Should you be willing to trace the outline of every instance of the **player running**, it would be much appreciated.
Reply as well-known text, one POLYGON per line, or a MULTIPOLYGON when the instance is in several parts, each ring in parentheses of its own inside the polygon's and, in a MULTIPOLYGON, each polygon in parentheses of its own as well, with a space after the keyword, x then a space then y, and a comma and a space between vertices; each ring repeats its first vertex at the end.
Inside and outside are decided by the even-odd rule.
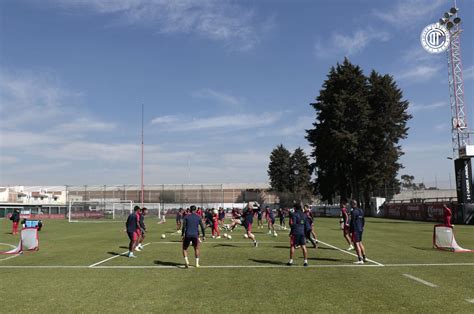
POLYGON ((317 236, 316 235, 314 229, 314 218, 309 206, 310 205, 304 205, 304 212, 307 218, 309 223, 310 229, 307 230, 305 235, 307 239, 309 239, 312 244, 313 244, 313 248, 316 248, 318 244, 317 236))
POLYGON ((268 205, 265 210, 265 214, 268 225, 268 234, 273 234, 274 236, 278 236, 277 235, 274 228, 275 218, 274 214, 272 210, 268 205))
POLYGON ((183 256, 185 260, 185 267, 188 268, 189 266, 188 252, 187 251, 190 244, 192 244, 195 252, 196 263, 196 267, 200 267, 199 261, 200 255, 200 248, 201 242, 199 238, 199 233, 198 226, 200 226, 203 240, 205 240, 205 229, 204 225, 200 216, 196 214, 196 206, 192 205, 190 208, 190 214, 186 215, 183 220, 182 235, 183 244, 182 246, 183 252, 183 256))
POLYGON ((239 209, 237 208, 233 208, 232 213, 232 221, 230 227, 229 227, 231 232, 233 232, 233 231, 237 225, 242 225, 242 214, 241 214, 239 209))
POLYGON ((247 209, 243 214, 243 220, 242 224, 244 227, 246 231, 246 236, 253 241, 254 246, 258 248, 258 243, 253 233, 252 232, 252 228, 254 212, 252 207, 250 203, 248 203, 247 208, 247 209))
POLYGON ((133 258, 138 257, 134 255, 133 252, 135 248, 137 241, 138 235, 137 231, 139 228, 139 219, 137 214, 140 209, 139 205, 134 207, 134 212, 130 214, 129 215, 126 222, 125 227, 126 225, 126 231, 130 241, 129 246, 129 248, 128 257, 133 258))
POLYGON ((362 264, 367 261, 366 258, 365 248, 362 242, 362 236, 364 228, 365 223, 364 214, 363 210, 357 206, 357 201, 352 199, 351 203, 351 207, 352 211, 351 210, 350 227, 350 231, 352 235, 352 240, 355 245, 356 252, 358 257, 358 261, 353 263, 358 264, 362 264))
POLYGON ((290 232, 290 258, 287 264, 289 266, 293 265, 293 260, 295 248, 298 246, 302 248, 304 259, 304 266, 308 266, 307 255, 306 240, 305 235, 310 228, 309 222, 306 215, 303 212, 300 204, 295 204, 295 210, 292 214, 290 211, 290 219, 289 219, 291 231, 290 232))
POLYGON ((143 207, 140 212, 139 219, 139 223, 140 235, 137 241, 138 243, 136 247, 136 250, 139 251, 143 250, 144 246, 143 247, 143 242, 145 238, 146 227, 144 221, 145 216, 147 215, 148 211, 146 207, 143 207))
POLYGON ((352 245, 349 228, 349 221, 350 221, 348 212, 347 211, 347 202, 343 200, 340 204, 341 210, 341 215, 343 232, 343 236, 349 245, 348 250, 347 248, 348 251, 353 250, 354 250, 354 246, 352 245))
POLYGON ((286 210, 283 208, 279 208, 277 212, 280 224, 280 228, 283 230, 287 229, 286 228, 286 224, 285 220, 286 210))

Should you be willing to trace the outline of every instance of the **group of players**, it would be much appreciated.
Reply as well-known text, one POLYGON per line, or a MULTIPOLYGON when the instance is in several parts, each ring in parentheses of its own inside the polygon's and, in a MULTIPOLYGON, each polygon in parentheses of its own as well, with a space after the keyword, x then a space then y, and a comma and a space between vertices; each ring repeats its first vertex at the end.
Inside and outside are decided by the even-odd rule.
MULTIPOLYGON (((221 208, 219 210, 211 209, 204 210, 193 205, 186 210, 180 209, 176 216, 177 233, 181 233, 183 255, 185 262, 185 267, 189 267, 188 248, 192 243, 196 259, 196 267, 200 266, 199 262, 201 241, 200 234, 204 241, 206 225, 212 229, 212 238, 220 238, 220 229, 227 229, 232 232, 238 224, 245 228, 245 237, 253 241, 253 246, 258 247, 258 242, 252 232, 253 218, 257 215, 258 223, 258 228, 263 228, 263 213, 265 216, 270 234, 276 235, 274 226, 275 222, 275 216, 272 209, 267 207, 262 211, 261 207, 251 202, 242 210, 236 208, 232 209, 232 223, 228 225, 224 224, 225 216, 225 210, 221 208)), ((287 265, 293 265, 293 259, 296 248, 301 248, 304 256, 304 266, 308 266, 306 242, 310 241, 315 249, 318 244, 314 224, 314 217, 308 204, 303 207, 296 203, 292 209, 281 209, 277 211, 280 219, 280 228, 285 228, 284 217, 289 216, 290 235, 290 258, 287 265)), ((349 212, 346 201, 341 203, 341 211, 344 237, 349 245, 348 251, 355 248, 358 258, 357 264, 362 264, 367 261, 365 253, 365 248, 362 243, 362 235, 365 221, 363 211, 357 205, 357 201, 353 200, 349 212)), ((133 252, 143 249, 143 241, 145 237, 146 228, 144 222, 144 218, 148 209, 135 206, 134 213, 130 214, 126 223, 127 234, 130 240, 128 257, 136 257, 133 252)))

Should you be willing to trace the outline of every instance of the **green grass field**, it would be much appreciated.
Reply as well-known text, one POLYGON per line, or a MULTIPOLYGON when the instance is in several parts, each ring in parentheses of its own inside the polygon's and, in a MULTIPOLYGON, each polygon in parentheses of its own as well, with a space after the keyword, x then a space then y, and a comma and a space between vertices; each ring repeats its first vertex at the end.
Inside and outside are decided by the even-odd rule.
MULTIPOLYGON (((44 228, 40 233, 40 250, 16 256, 0 255, 1 312, 127 312, 131 311, 152 312, 319 312, 429 312, 474 313, 474 253, 451 253, 432 249, 432 223, 413 222, 381 219, 367 219, 364 241, 369 258, 375 262, 354 266, 355 257, 344 250, 347 246, 338 227, 338 219, 320 218, 316 220, 317 233, 321 243, 318 249, 309 248, 309 267, 303 268, 302 252, 298 251, 294 266, 285 266, 289 253, 288 231, 280 231, 277 238, 266 234, 266 229, 254 229, 254 233, 260 242, 259 248, 254 248, 249 240, 244 239, 242 229, 237 229, 232 233, 233 239, 207 239, 202 248, 201 268, 184 269, 179 236, 174 233, 174 220, 162 225, 150 217, 146 220, 148 231, 145 243, 149 243, 135 260, 121 256, 127 249, 128 240, 123 230, 123 223, 69 223, 65 221, 46 221, 44 228), (420 279, 435 286, 416 281, 413 277, 420 279), (159 238, 163 232, 167 235, 166 239, 159 238)), ((9 250, 8 244, 17 244, 19 237, 11 235, 11 221, 2 219, 0 223, 0 250, 9 250)), ((457 242, 463 247, 474 249, 474 228, 470 226, 455 226, 457 242)))

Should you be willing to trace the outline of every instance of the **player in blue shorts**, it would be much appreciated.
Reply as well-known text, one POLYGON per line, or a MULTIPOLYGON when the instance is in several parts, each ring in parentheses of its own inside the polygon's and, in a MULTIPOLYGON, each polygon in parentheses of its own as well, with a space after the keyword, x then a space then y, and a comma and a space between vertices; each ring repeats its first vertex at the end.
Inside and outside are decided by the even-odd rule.
POLYGON ((352 241, 355 245, 356 252, 358 257, 358 261, 354 264, 362 264, 367 261, 366 258, 365 248, 362 242, 362 236, 364 229, 365 222, 363 210, 357 206, 357 201, 352 199, 351 204, 350 231, 352 235, 352 241))
POLYGON ((290 212, 290 219, 289 219, 291 231, 290 232, 290 258, 287 264, 289 266, 293 265, 293 260, 295 248, 297 246, 301 247, 303 252, 304 258, 304 266, 308 266, 307 256, 306 239, 305 234, 310 228, 309 223, 307 217, 303 212, 300 204, 295 204, 293 213, 290 212))
POLYGON ((183 252, 183 256, 185 260, 185 267, 188 268, 189 267, 188 250, 190 244, 192 244, 195 252, 196 262, 196 267, 200 267, 199 261, 200 257, 200 248, 201 242, 199 238, 199 227, 201 228, 202 236, 203 240, 205 240, 205 229, 204 225, 200 216, 196 214, 196 206, 192 205, 190 208, 190 214, 186 215, 183 220, 182 235, 183 244, 182 246, 183 252))
POLYGON ((255 247, 258 247, 258 243, 252 231, 253 218, 254 214, 253 207, 251 203, 248 203, 247 207, 248 208, 244 209, 244 212, 242 216, 243 219, 242 224, 245 228, 247 237, 252 240, 255 247))
POLYGON ((134 212, 130 214, 129 215, 126 222, 125 227, 126 225, 126 231, 130 241, 129 244, 129 250, 128 257, 135 258, 136 256, 132 253, 135 249, 137 242, 138 237, 138 233, 137 231, 139 228, 138 212, 140 211, 140 207, 139 206, 135 206, 134 208, 134 212))

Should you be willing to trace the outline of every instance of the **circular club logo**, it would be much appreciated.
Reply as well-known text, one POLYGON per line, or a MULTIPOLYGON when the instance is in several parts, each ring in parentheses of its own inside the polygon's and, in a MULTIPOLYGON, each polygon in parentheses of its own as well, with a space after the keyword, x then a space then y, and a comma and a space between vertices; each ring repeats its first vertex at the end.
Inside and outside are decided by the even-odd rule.
POLYGON ((449 46, 450 35, 448 30, 443 26, 438 23, 434 23, 436 24, 431 24, 425 27, 422 32, 420 38, 421 43, 423 47, 427 52, 435 54, 443 52, 447 50, 449 46))

